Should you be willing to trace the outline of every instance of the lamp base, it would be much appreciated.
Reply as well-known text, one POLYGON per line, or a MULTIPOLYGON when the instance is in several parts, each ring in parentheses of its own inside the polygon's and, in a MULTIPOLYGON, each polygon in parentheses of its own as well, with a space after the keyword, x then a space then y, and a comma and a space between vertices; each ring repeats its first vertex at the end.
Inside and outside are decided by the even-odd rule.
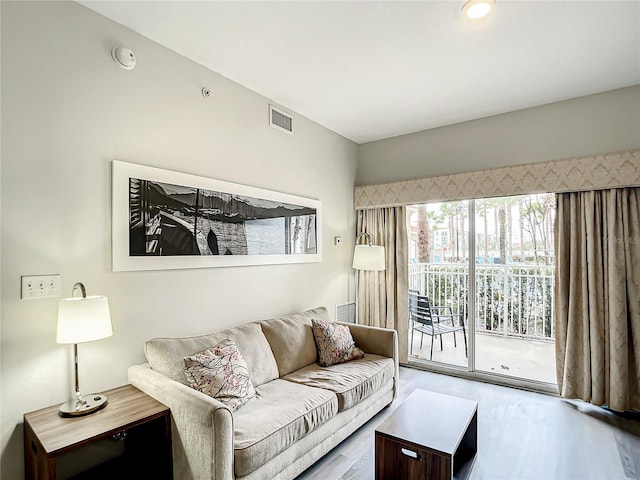
POLYGON ((103 408, 107 405, 107 398, 105 395, 93 394, 90 394, 83 396, 79 399, 67 402, 61 405, 59 409, 59 415, 65 417, 74 417, 86 415, 93 413, 103 408))

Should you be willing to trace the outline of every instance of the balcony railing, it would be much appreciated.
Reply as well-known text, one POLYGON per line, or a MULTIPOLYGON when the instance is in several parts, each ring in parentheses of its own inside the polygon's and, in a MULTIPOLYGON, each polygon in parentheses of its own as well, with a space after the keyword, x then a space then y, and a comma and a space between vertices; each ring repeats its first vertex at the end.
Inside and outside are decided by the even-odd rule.
MULTIPOLYGON (((553 314, 553 296, 554 268, 550 266, 526 265, 479 265, 475 266, 476 276, 476 296, 475 300, 476 318, 476 332, 549 341, 554 341, 553 314)), ((409 264, 409 288, 428 296, 433 305, 450 306, 454 313, 462 314, 468 323, 468 306, 469 269, 467 265, 449 264, 409 264)))

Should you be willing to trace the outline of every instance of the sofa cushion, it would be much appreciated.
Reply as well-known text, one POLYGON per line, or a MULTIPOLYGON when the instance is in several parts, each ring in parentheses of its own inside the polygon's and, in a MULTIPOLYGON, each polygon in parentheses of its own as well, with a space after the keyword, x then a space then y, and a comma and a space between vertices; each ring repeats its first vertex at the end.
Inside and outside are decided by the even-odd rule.
POLYGON ((348 326, 313 318, 312 320, 312 329, 317 349, 319 365, 325 367, 340 363, 344 363, 356 359, 363 358, 364 352, 357 347, 353 339, 348 326))
POLYGON ((339 411, 347 410, 358 403, 392 379, 395 371, 393 359, 371 354, 365 354, 364 358, 328 367, 321 367, 315 363, 282 378, 284 380, 312 387, 320 388, 332 391, 337 395, 339 411))
POLYGON ((194 337, 174 338, 158 338, 149 340, 145 344, 145 353, 147 360, 153 369, 178 382, 189 385, 183 369, 183 358, 195 354, 213 346, 225 339, 230 339, 234 341, 245 358, 251 377, 252 385, 257 386, 274 379, 278 377, 278 368, 270 347, 259 324, 254 322, 216 333, 194 337))
POLYGON ((322 307, 292 315, 260 322, 264 333, 270 345, 278 367, 279 376, 281 377, 306 366, 316 362, 317 352, 311 327, 311 318, 329 321, 330 319, 326 308, 322 307))
POLYGON ((256 393, 244 358, 233 340, 225 339, 211 348, 191 356, 183 358, 185 374, 192 388, 221 401, 234 411, 250 400, 256 393))
POLYGON ((234 428, 234 464, 236 478, 248 474, 267 462, 281 452, 337 414, 338 408, 337 396, 329 391, 278 379, 262 385, 256 389, 258 395, 233 414, 234 428))

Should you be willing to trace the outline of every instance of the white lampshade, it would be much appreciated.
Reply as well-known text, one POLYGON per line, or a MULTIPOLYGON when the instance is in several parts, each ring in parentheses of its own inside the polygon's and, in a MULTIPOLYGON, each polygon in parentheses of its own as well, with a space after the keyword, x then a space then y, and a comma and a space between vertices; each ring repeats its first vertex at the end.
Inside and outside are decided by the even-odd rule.
POLYGON ((353 268, 359 270, 381 271, 385 269, 385 254, 383 246, 367 245, 356 245, 355 248, 353 262, 353 268))
POLYGON ((81 343, 106 338, 113 334, 107 296, 90 296, 85 298, 79 297, 73 297, 64 299, 59 302, 57 329, 57 343, 64 344, 81 343))

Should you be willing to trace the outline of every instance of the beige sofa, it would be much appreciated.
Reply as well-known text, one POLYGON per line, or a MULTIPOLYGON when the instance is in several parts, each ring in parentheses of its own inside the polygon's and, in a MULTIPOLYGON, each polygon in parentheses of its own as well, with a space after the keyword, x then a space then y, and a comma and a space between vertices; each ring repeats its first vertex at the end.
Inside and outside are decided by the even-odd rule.
POLYGON ((148 364, 131 366, 128 372, 130 383, 170 407, 173 421, 173 445, 174 479, 229 480, 233 479, 254 480, 293 479, 357 429, 396 398, 398 391, 398 360, 396 331, 357 325, 349 325, 354 340, 365 353, 365 358, 329 367, 320 367, 316 362, 317 354, 311 327, 311 318, 330 320, 326 309, 322 307, 298 314, 247 324, 225 331, 197 337, 153 339, 144 344, 148 364), (226 338, 233 339, 246 360, 257 395, 233 413, 221 402, 189 387, 183 371, 183 358, 208 348, 226 338))

